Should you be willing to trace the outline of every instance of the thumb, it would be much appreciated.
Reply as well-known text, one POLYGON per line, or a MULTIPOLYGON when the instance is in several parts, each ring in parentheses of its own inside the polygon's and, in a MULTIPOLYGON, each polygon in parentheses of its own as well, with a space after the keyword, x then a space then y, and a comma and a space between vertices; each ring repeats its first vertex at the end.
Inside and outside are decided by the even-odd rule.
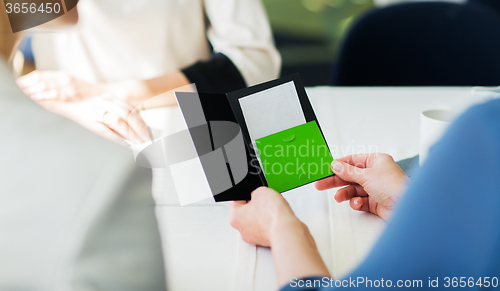
POLYGON ((364 182, 365 178, 365 173, 366 169, 362 168, 359 168, 343 162, 336 160, 334 160, 331 164, 331 168, 334 173, 340 178, 345 181, 350 182, 356 183, 361 185, 364 182))
POLYGON ((235 212, 236 212, 248 202, 245 201, 230 201, 229 204, 229 215, 231 218, 235 216, 235 212))
POLYGON ((247 201, 230 201, 229 204, 229 208, 232 209, 236 210, 247 204, 247 201))

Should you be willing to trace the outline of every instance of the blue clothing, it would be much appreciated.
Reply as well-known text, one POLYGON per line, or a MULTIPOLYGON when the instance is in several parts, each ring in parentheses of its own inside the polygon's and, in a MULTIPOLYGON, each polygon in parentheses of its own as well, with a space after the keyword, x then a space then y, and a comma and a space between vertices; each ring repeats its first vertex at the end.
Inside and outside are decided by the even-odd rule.
MULTIPOLYGON (((458 288, 461 290, 500 289, 500 198, 500 100, 494 100, 471 108, 454 122, 444 136, 430 151, 429 157, 406 192, 385 231, 364 262, 348 276, 339 280, 347 280, 349 286, 341 288, 357 290, 369 288, 370 284, 361 283, 356 286, 349 282, 361 278, 371 280, 374 287, 375 281, 383 279, 385 284, 390 279, 393 289, 398 283, 409 284, 406 280, 421 280, 423 289, 429 289, 429 280, 437 280, 439 290, 454 286, 453 278, 456 277, 456 284, 461 285, 460 276, 466 284, 471 284, 469 277, 473 278, 473 288, 458 288), (490 286, 485 288, 486 280, 490 286)), ((281 291, 298 290, 330 290, 335 287, 320 287, 320 282, 327 285, 321 278, 316 278, 316 287, 304 288, 285 286, 281 291)), ((289 285, 299 285, 297 281, 289 285)), ((413 284, 419 281, 408 281, 413 284)))
POLYGON ((409 178, 413 180, 414 179, 414 175, 420 170, 419 161, 419 155, 416 155, 416 156, 409 158, 403 160, 397 161, 398 166, 402 169, 409 178))

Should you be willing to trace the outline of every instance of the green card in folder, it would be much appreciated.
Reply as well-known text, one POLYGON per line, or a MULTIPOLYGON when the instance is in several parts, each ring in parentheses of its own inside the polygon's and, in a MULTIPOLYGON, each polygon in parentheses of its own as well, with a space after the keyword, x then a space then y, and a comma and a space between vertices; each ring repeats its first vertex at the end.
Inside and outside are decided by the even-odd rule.
POLYGON ((269 135, 255 140, 264 173, 269 187, 279 192, 283 192, 312 182, 333 175, 330 166, 333 159, 316 121, 310 121, 310 122, 269 135))

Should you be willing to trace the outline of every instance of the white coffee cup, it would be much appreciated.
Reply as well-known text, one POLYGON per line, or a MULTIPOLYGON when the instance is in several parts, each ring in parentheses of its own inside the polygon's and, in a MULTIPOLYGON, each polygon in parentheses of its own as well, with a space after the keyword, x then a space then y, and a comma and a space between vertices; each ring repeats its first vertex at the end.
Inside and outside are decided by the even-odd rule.
POLYGON ((441 137, 452 121, 456 115, 455 111, 445 110, 428 110, 421 113, 420 122, 420 152, 419 163, 421 167, 427 157, 429 150, 441 137))

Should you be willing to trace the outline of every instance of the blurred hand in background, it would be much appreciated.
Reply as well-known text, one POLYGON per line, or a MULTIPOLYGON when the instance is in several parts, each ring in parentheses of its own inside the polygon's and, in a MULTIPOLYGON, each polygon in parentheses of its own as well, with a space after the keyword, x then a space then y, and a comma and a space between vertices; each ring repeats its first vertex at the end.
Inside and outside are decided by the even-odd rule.
POLYGON ((173 94, 164 94, 162 98, 158 98, 153 105, 150 99, 164 93, 180 87, 190 85, 189 81, 181 71, 175 71, 162 76, 147 80, 135 79, 125 80, 114 82, 91 83, 83 81, 72 76, 64 71, 51 71, 37 70, 17 79, 18 86, 34 101, 45 101, 49 100, 69 102, 75 102, 107 94, 111 95, 115 98, 127 103, 132 106, 137 106, 147 101, 150 107, 159 107, 176 105, 177 103, 173 94))
POLYGON ((107 94, 99 96, 75 100, 68 102, 50 99, 38 101, 39 104, 51 111, 72 120, 85 128, 110 140, 126 145, 128 141, 136 144, 145 142, 150 140, 149 130, 139 114, 139 111, 127 103, 111 96, 107 94))
POLYGON ((105 91, 100 84, 93 84, 79 80, 62 71, 36 71, 19 78, 17 81, 18 86, 34 101, 50 100, 67 101, 79 101, 104 94, 105 91))

